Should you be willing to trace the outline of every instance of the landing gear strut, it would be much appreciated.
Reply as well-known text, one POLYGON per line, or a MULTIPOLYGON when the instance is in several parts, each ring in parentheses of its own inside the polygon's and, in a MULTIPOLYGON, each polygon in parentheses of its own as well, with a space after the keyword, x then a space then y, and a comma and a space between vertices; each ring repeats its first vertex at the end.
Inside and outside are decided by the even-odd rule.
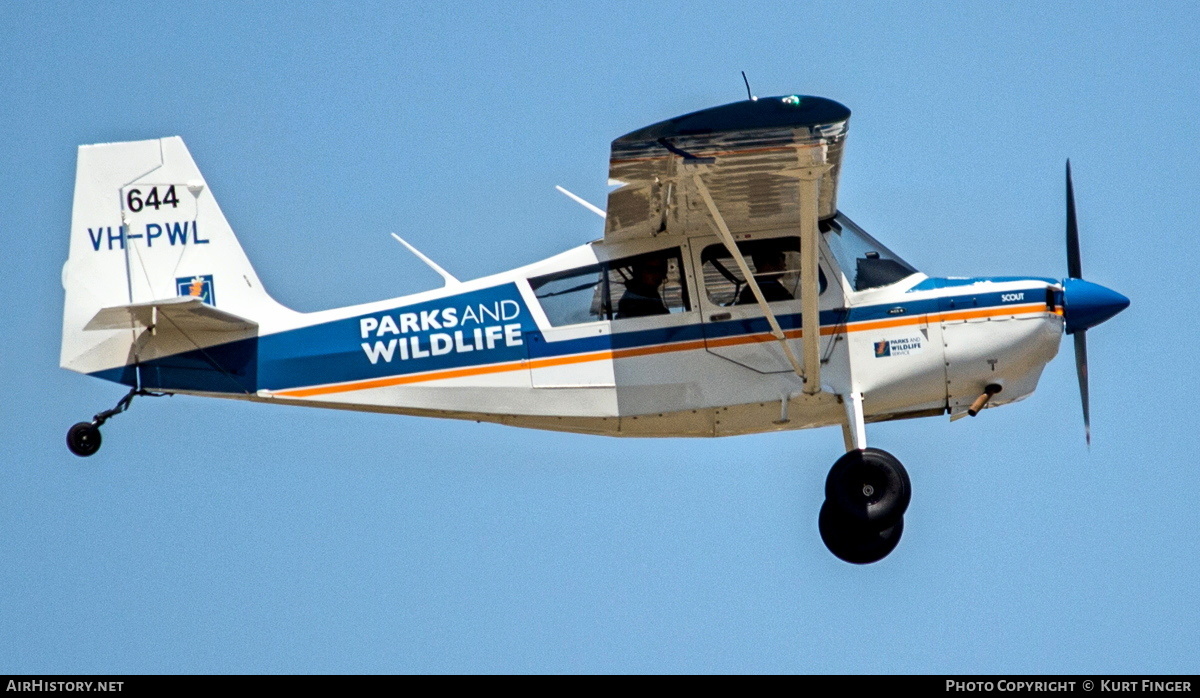
POLYGON ((100 428, 107 420, 128 409, 134 397, 138 395, 159 396, 161 393, 154 393, 138 388, 133 388, 113 408, 96 414, 91 422, 79 422, 72 426, 68 431, 66 439, 69 450, 74 454, 81 457, 91 456, 99 450, 102 442, 100 428))

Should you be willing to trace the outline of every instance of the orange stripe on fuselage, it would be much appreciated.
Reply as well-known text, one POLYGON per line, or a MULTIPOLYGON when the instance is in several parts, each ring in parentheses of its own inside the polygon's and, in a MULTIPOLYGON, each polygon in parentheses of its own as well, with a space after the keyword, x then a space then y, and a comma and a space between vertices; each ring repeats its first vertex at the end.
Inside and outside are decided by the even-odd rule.
POLYGON ((376 379, 308 388, 277 391, 273 395, 292 397, 307 397, 378 388, 442 379, 511 371, 525 369, 525 361, 447 370, 422 374, 414 374, 376 379))
MULTIPOLYGON (((693 340, 668 344, 596 352, 436 371, 314 387, 276 391, 274 395, 289 397, 310 397, 432 381, 550 367, 683 351, 777 341, 771 333, 757 333, 710 340, 693 340)), ((1061 316, 1061 308, 1048 310, 1044 304, 996 307, 974 310, 950 311, 891 319, 858 322, 848 325, 830 325, 821 327, 821 336, 883 329, 941 321, 959 321, 987 317, 1045 312, 1061 316)), ((784 331, 787 339, 799 339, 804 335, 801 329, 784 331)))
POLYGON ((685 351, 705 348, 705 340, 690 340, 692 341, 681 342, 670 344, 622 349, 613 351, 614 358, 626 358, 678 351, 685 351))

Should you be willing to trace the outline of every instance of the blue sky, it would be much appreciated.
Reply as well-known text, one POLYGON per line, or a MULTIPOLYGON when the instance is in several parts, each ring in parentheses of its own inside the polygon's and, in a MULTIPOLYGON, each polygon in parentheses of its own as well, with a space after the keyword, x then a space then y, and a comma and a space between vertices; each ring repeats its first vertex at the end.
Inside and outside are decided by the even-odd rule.
POLYGON ((0 6, 0 125, 0 248, 4 382, 0 426, 0 672, 1198 672, 1200 513, 1194 497, 1195 262, 1200 18, 1195 3, 1007 3, 741 3, 387 4, 71 4, 10 2, 0 6), (905 461, 915 490, 900 548, 876 566, 849 566, 828 555, 815 529, 825 473, 843 448, 836 429, 714 440, 620 440, 466 423, 288 408, 189 398, 144 399, 105 427, 102 452, 85 461, 66 452, 65 428, 118 400, 121 388, 57 368, 62 292, 77 144, 183 135, 268 290, 281 302, 306 312, 436 287, 440 280, 387 236, 395 230, 462 279, 538 260, 601 235, 600 220, 553 190, 558 183, 602 205, 610 140, 663 118, 743 98, 742 69, 758 95, 801 93, 832 97, 853 109, 839 202, 843 210, 922 270, 934 275, 1065 275, 1062 162, 1073 158, 1085 276, 1130 296, 1132 308, 1089 333, 1094 441, 1086 450, 1069 341, 1027 401, 952 424, 942 417, 870 426, 869 440, 905 461))

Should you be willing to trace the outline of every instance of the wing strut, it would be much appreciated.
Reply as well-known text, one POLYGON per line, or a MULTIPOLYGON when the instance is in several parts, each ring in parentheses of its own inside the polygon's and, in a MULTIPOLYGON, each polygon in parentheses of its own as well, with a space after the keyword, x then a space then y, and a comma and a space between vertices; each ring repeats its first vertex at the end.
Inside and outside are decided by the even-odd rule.
POLYGON ((781 171, 782 175, 794 177, 798 180, 800 199, 801 275, 801 301, 804 359, 812 380, 805 385, 804 392, 812 395, 821 391, 820 364, 819 273, 818 258, 820 239, 818 218, 819 214, 819 182, 832 167, 827 162, 827 147, 823 145, 815 147, 797 148, 798 156, 801 163, 797 168, 781 171))
POLYGON ((738 266, 771 328, 772 334, 779 342, 795 373, 805 381, 803 392, 812 395, 821 392, 820 367, 819 270, 818 262, 819 240, 818 212, 819 198, 819 182, 831 167, 826 161, 826 146, 798 148, 801 165, 777 173, 798 179, 800 201, 802 339, 804 360, 803 366, 792 351, 779 324, 734 240, 699 172, 694 172, 692 178, 716 225, 723 242, 738 266))
MULTIPOLYGON (((804 368, 792 351, 774 313, 770 309, 758 284, 736 244, 731 233, 703 181, 698 171, 693 176, 693 180, 711 215, 717 226, 721 239, 733 258, 768 322, 771 328, 771 334, 779 341, 783 351, 796 374, 805 382, 805 392, 809 392, 808 377, 806 377, 804 368)), ((819 382, 817 390, 811 392, 819 392, 819 382)))

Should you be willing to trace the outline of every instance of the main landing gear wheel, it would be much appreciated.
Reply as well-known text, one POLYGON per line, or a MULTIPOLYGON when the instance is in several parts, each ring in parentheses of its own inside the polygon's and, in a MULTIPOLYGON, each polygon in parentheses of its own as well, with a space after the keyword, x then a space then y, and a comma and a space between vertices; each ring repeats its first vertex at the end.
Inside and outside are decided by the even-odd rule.
POLYGON ((97 452, 101 445, 102 440, 100 430, 96 424, 89 422, 79 422, 72 426, 67 433, 67 444, 70 451, 77 456, 84 457, 90 456, 97 452))
POLYGON ((826 482, 826 499, 820 511, 818 523, 823 542, 836 557, 854 564, 869 564, 881 560, 893 551, 898 544, 903 531, 903 516, 911 500, 911 483, 905 469, 898 459, 881 449, 865 448, 850 451, 837 460, 829 472, 826 482))
POLYGON ((894 550, 900 540, 903 530, 903 518, 898 519, 891 525, 881 530, 842 513, 827 500, 822 506, 819 516, 819 529, 823 541, 832 554, 844 561, 855 564, 869 564, 881 560, 894 550))
POLYGON ((911 500, 911 482, 903 465, 891 453, 875 448, 849 451, 836 461, 828 475, 825 489, 827 502, 840 514, 876 530, 883 530, 900 521, 911 500))

